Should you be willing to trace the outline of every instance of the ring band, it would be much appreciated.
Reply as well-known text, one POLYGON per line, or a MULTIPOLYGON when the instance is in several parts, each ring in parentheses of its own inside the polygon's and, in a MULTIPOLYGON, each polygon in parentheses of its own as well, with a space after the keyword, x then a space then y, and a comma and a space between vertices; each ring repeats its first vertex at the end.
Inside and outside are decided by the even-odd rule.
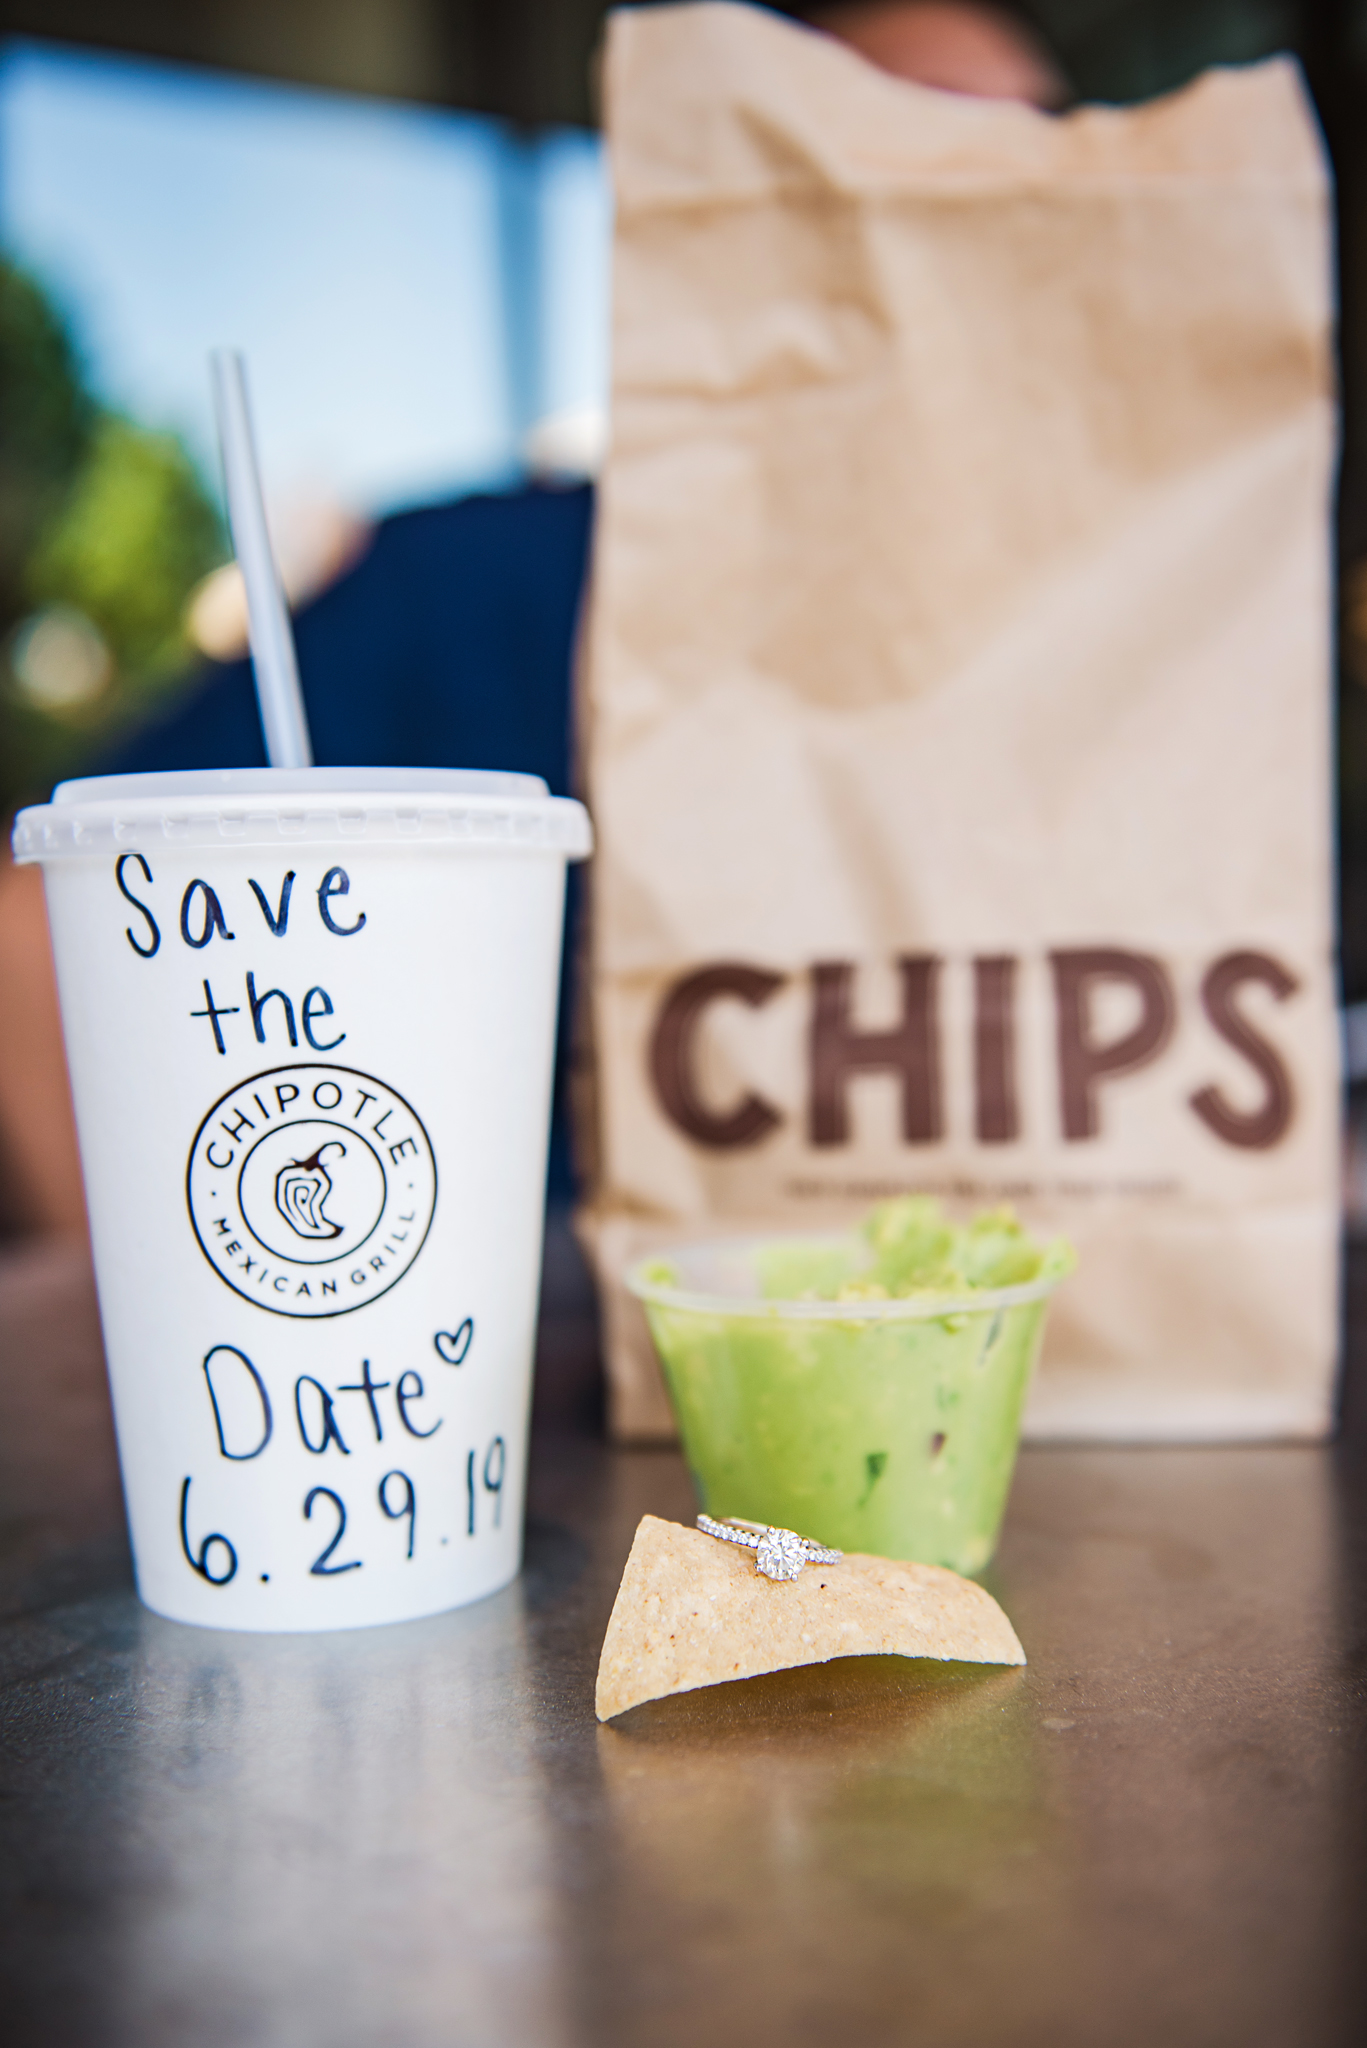
POLYGON ((796 1579, 806 1564, 813 1563, 834 1564, 842 1559, 843 1551, 818 1544, 814 1540, 787 1529, 744 1522, 736 1518, 718 1519, 700 1512, 696 1525, 701 1532, 718 1540, 754 1550, 756 1557, 756 1572, 773 1580, 783 1581, 796 1579))

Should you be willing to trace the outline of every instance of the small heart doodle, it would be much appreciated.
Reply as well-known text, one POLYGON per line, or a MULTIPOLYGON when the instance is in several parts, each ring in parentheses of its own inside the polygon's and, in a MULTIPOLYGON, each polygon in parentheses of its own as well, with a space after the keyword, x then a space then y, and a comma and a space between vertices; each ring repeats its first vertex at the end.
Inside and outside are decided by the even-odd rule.
POLYGON ((433 1340, 435 1349, 444 1362, 454 1366, 462 1365, 469 1353, 474 1334, 473 1318, 465 1317, 454 1332, 440 1331, 436 1332, 433 1340))

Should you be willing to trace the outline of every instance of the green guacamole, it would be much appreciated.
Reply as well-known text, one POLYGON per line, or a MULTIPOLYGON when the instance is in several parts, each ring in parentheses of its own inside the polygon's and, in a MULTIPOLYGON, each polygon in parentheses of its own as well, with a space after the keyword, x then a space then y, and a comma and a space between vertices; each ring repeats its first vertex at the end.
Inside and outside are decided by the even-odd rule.
POLYGON ((1049 1291, 1074 1263, 1066 1241, 1038 1245, 1004 1209, 955 1227, 931 1198, 910 1197, 878 1205, 855 1237, 839 1242, 792 1239, 752 1247, 747 1257, 753 1294, 731 1308, 709 1297, 723 1293, 664 1261, 651 1262, 637 1277, 702 1505, 709 1512, 788 1527, 844 1549, 979 1570, 995 1547, 1014 1465, 1021 1408, 1039 1348, 1049 1291), (1029 1299, 1001 1301, 1003 1290, 1028 1289, 1029 1299))

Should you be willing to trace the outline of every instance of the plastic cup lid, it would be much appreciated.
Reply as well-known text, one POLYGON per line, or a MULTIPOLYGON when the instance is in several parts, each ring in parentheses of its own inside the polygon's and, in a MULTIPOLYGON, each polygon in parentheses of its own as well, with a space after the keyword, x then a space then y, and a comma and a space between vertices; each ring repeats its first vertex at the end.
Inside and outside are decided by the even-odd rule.
POLYGON ((23 810, 15 821, 13 844, 16 862, 52 861, 156 844, 290 843, 457 844, 481 851, 542 852, 577 861, 593 850, 589 816, 580 802, 551 796, 543 779, 533 775, 469 770, 348 767, 343 768, 206 770, 78 779, 58 784, 48 805, 23 810))

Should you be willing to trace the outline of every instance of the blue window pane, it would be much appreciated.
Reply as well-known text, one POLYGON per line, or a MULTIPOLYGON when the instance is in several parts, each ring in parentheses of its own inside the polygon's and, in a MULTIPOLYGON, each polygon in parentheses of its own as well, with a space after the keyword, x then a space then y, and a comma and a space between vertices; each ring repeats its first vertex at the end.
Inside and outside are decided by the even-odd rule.
POLYGON ((205 358, 224 342, 247 350, 267 484, 381 511, 513 477, 528 428, 546 412, 603 409, 606 391, 608 201, 596 140, 559 133, 529 145, 492 120, 380 103, 19 42, 7 45, 0 67, 0 230, 6 249, 46 284, 74 323, 97 395, 141 420, 182 431, 209 476, 216 473, 205 358))

